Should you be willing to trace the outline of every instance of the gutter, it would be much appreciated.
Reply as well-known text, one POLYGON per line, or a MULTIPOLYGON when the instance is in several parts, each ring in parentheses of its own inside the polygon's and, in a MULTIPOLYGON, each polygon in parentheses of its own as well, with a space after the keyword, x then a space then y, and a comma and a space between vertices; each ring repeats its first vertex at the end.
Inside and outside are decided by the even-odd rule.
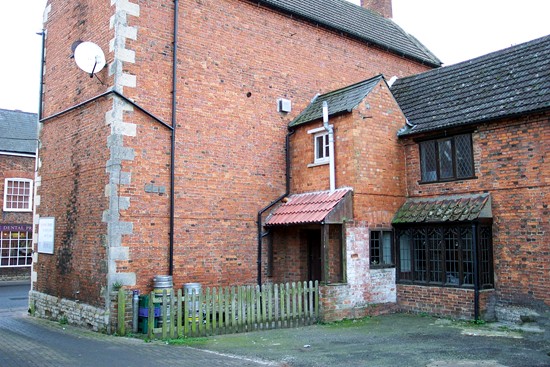
POLYGON ((295 132, 295 130, 291 130, 286 134, 285 147, 285 161, 286 169, 285 167, 286 174, 285 189, 285 193, 283 194, 263 208, 258 211, 257 216, 257 241, 258 245, 257 262, 257 282, 258 286, 262 287, 262 239, 270 233, 268 232, 262 232, 262 215, 276 204, 289 195, 290 191, 290 138, 295 132))

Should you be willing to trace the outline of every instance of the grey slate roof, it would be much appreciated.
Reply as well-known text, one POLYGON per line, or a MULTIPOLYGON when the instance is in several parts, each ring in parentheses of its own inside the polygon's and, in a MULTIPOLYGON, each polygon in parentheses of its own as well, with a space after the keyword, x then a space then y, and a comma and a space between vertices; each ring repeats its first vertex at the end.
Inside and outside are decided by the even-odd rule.
POLYGON ((31 154, 36 154, 37 138, 37 114, 13 110, 0 109, 0 153, 3 152, 31 154))
POLYGON ((392 224, 421 223, 448 222, 455 222, 472 221, 481 218, 492 218, 491 199, 490 194, 485 193, 483 194, 473 194, 449 196, 444 196, 432 198, 411 198, 406 201, 398 211, 392 220, 392 224))
POLYGON ((384 77, 380 75, 370 79, 321 95, 316 96, 312 101, 294 120, 290 122, 289 127, 293 127, 313 121, 322 118, 322 107, 323 101, 327 101, 329 113, 329 117, 344 112, 349 112, 361 102, 384 77))
POLYGON ((412 127, 408 126, 400 132, 399 137, 420 133, 479 123, 496 119, 521 115, 550 109, 550 35, 454 65, 444 67, 398 80, 393 84, 391 90, 412 127))
POLYGON ((374 12, 343 0, 255 0, 254 2, 328 28, 380 47, 398 55, 413 59, 425 64, 436 67, 441 66, 441 61, 416 39, 408 34, 394 22, 374 12))

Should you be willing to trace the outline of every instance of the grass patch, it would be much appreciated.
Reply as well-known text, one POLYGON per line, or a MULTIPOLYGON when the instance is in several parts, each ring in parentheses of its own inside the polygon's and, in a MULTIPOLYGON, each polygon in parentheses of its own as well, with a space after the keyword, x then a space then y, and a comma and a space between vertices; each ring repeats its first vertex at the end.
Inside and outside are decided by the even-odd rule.
POLYGON ((322 325, 330 327, 341 328, 346 328, 363 326, 369 323, 372 317, 368 316, 360 319, 344 319, 344 320, 325 323, 319 323, 322 325))
POLYGON ((188 346, 201 345, 206 344, 208 340, 209 339, 205 337, 201 337, 187 338, 186 337, 182 338, 170 339, 166 340, 166 344, 173 345, 184 345, 188 346))

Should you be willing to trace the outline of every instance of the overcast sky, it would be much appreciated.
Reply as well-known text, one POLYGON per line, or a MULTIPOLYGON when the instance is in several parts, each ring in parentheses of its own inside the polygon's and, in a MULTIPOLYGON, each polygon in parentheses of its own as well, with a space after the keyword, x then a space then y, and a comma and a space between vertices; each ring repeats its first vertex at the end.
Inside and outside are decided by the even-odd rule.
MULTIPOLYGON (((466 60, 494 51, 550 34, 550 0, 393 0, 393 18, 403 29, 417 38, 447 65, 466 60)), ((11 109, 18 109, 29 112, 38 112, 41 37, 35 34, 41 31, 43 10, 47 0, 0 0, 0 108, 11 109)), ((360 0, 349 0, 356 3, 360 0)))

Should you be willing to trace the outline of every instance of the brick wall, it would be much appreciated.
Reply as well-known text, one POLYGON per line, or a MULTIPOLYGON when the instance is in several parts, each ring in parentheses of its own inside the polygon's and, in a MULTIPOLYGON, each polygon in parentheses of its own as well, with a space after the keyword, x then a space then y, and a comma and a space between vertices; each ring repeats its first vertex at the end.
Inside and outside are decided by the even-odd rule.
POLYGON ((374 11, 382 15, 387 18, 392 18, 392 1, 390 0, 361 0, 361 6, 374 11))
MULTIPOLYGON (((174 285, 196 281, 206 286, 251 283, 256 281, 256 212, 285 191, 284 139, 288 122, 298 114, 315 94, 342 87, 378 74, 405 76, 426 70, 424 66, 248 2, 237 0, 181 2, 178 42, 175 186, 174 285), (276 99, 281 97, 292 99, 293 111, 287 115, 276 113, 276 99)), ((35 289, 39 292, 109 307, 108 291, 115 280, 143 292, 151 290, 153 276, 168 272, 169 142, 171 132, 140 111, 112 95, 46 122, 42 130, 42 140, 38 216, 56 217, 56 251, 54 255, 38 254, 35 265, 35 289)), ((48 6, 44 100, 44 117, 80 103, 113 87, 165 122, 171 121, 172 1, 138 2, 115 0, 110 7, 104 3, 51 0, 48 6), (80 71, 71 58, 70 44, 79 39, 96 42, 105 52, 108 66, 97 75, 104 84, 80 71)))
MULTIPOLYGON (((34 179, 35 157, 25 157, 0 154, 0 209, 2 213, 0 224, 24 224, 28 225, 32 224, 32 212, 12 212, 3 210, 4 188, 6 178, 19 178, 34 179)), ((30 267, 20 267, 0 268, 0 280, 11 280, 28 279, 30 276, 30 267)))
POLYGON ((98 103, 70 113, 66 118, 46 122, 41 134, 40 163, 40 184, 36 189, 41 201, 37 204, 37 212, 41 216, 55 218, 54 254, 36 253, 35 257, 37 261, 33 268, 37 276, 33 289, 56 297, 82 301, 94 306, 102 306, 101 296, 106 286, 107 260, 106 253, 106 225, 102 221, 102 214, 108 205, 108 201, 105 197, 105 190, 108 180, 105 171, 106 153, 106 145, 108 129, 97 121, 95 115, 105 115, 105 104, 98 103))
MULTIPOLYGON (((405 123, 403 116, 383 81, 351 113, 331 118, 330 123, 334 125, 335 147, 336 187, 353 187, 353 218, 349 218, 345 225, 346 247, 346 263, 347 287, 327 288, 325 309, 329 312, 326 317, 331 319, 373 313, 373 305, 378 304, 381 310, 396 302, 395 269, 370 269, 369 230, 385 228, 390 230, 392 217, 404 201, 406 196, 405 179, 405 163, 402 143, 397 140, 397 132, 405 123)), ((300 127, 292 137, 291 147, 292 155, 292 191, 299 192, 328 190, 329 165, 308 167, 313 161, 313 135, 306 132, 322 126, 319 121, 300 127)))
MULTIPOLYGON (((433 315, 450 316, 471 319, 474 317, 474 291, 470 289, 443 287, 435 287, 397 284, 397 296, 399 309, 403 311, 421 313, 427 313, 433 315)), ((479 308, 481 319, 492 319, 494 316, 494 290, 484 290, 480 292, 479 308)))
POLYGON ((474 157, 476 178, 471 180, 455 181, 450 183, 418 184, 420 178, 418 145, 408 139, 406 145, 408 186, 411 196, 421 196, 489 192, 492 197, 493 227, 493 249, 495 272, 496 293, 498 302, 505 304, 519 304, 534 307, 550 304, 547 280, 550 276, 548 247, 550 232, 549 212, 548 208, 550 167, 548 165, 550 129, 549 115, 545 114, 480 125, 473 134, 474 157))
MULTIPOLYGON (((182 19, 179 41, 176 183, 175 284, 198 282, 208 285, 226 285, 230 283, 253 283, 256 279, 256 245, 255 218, 259 209, 284 192, 284 139, 288 122, 298 114, 315 94, 350 84, 381 73, 389 75, 407 75, 426 68, 333 33, 244 1, 226 0, 214 2, 189 2, 180 10, 182 19), (287 115, 276 113, 276 99, 282 97, 292 99, 293 111, 287 115), (211 42, 214 38, 224 42, 211 42)), ((158 5, 140 8, 140 16, 130 20, 141 30, 135 42, 136 64, 128 66, 129 72, 137 75, 137 88, 127 90, 128 95, 160 116, 167 116, 170 99, 169 71, 171 34, 166 27, 152 26, 152 19, 170 19, 171 7, 158 5)), ((149 265, 137 268, 139 288, 143 288, 156 270, 149 265)), ((135 146, 146 147, 151 146, 151 140, 137 133, 135 146)), ((140 237, 147 228, 135 224, 132 235, 140 237)), ((131 40, 128 47, 135 47, 131 40)), ((130 204, 129 215, 134 208, 130 204)))

